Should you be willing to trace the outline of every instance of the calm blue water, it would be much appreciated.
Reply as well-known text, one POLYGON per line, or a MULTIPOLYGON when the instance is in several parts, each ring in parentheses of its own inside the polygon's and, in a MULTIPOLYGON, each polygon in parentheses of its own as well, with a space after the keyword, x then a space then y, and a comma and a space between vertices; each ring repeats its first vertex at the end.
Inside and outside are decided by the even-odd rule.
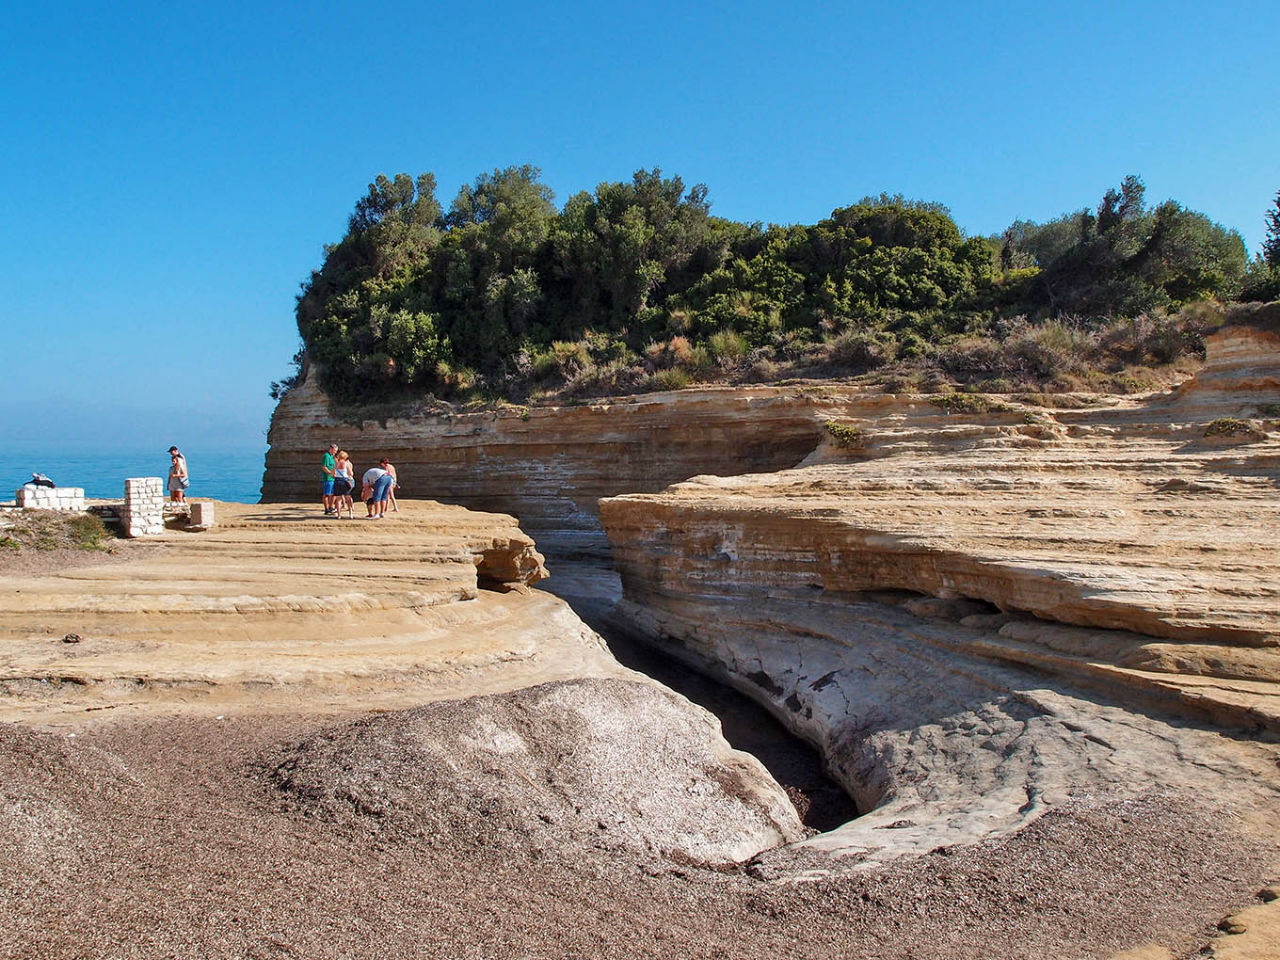
MULTIPOLYGON (((15 489, 31 478, 31 472, 42 472, 60 486, 83 487, 88 498, 122 498, 125 478, 151 476, 167 478, 170 460, 163 446, 155 454, 109 452, 96 456, 22 450, 6 451, 0 474, 0 500, 11 499, 15 489)), ((191 480, 188 496, 247 503, 258 503, 264 466, 265 450, 231 452, 184 448, 191 480)))

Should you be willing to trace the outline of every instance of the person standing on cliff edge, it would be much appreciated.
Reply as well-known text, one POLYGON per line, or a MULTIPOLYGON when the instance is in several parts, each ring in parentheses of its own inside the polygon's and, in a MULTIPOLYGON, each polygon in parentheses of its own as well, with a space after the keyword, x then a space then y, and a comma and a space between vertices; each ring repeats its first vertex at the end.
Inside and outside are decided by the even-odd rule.
POLYGON ((322 498, 325 516, 338 513, 334 503, 335 499, 334 494, 336 455, 339 449, 337 443, 330 443, 322 460, 323 494, 322 498))
POLYGON ((179 503, 185 502, 185 492, 189 485, 189 478, 186 460, 177 446, 171 446, 169 450, 171 461, 167 485, 172 502, 179 503))

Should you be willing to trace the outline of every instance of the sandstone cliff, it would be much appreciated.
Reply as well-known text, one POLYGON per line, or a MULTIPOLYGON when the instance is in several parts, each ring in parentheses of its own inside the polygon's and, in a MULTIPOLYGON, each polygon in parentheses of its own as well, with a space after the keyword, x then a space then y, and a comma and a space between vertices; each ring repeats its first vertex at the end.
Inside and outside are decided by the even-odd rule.
POLYGON ((730 475, 777 470, 796 465, 820 444, 823 418, 860 411, 865 415, 895 406, 894 398, 852 387, 724 387, 651 394, 561 407, 509 408, 485 412, 413 416, 349 425, 331 416, 326 398, 311 379, 288 391, 273 416, 262 491, 263 501, 312 501, 319 497, 321 453, 331 440, 348 450, 360 470, 385 455, 397 465, 404 496, 435 499, 515 515, 544 551, 562 555, 578 552, 608 554, 597 516, 597 499, 621 493, 658 491, 670 484, 703 473, 730 475))
POLYGON ((1257 810, 1276 800, 1275 750, 1166 720, 1174 715, 1269 739, 1280 734, 1280 428, 1273 415, 1280 398, 1280 337, 1254 330, 1229 329, 1212 338, 1205 374, 1171 394, 1049 408, 1010 403, 983 413, 944 413, 947 403, 905 402, 876 416, 849 417, 802 466, 766 475, 696 478, 659 493, 605 499, 600 508, 625 591, 624 615, 645 625, 670 652, 749 691, 822 749, 834 771, 871 814, 818 843, 865 855, 1004 831, 1075 795, 1139 789, 1194 789, 1204 796, 1234 796, 1257 810))
MULTIPOLYGON (((1231 329, 1215 338, 1204 374, 1175 391, 1149 399, 1064 398, 1050 407, 1025 398, 967 413, 956 397, 884 396, 845 386, 699 391, 566 408, 336 426, 311 386, 290 392, 273 425, 267 498, 296 496, 308 506, 220 506, 216 530, 123 545, 130 562, 0 581, 0 860, 17 868, 0 872, 0 953, 27 956, 106 954, 127 942, 141 956, 405 953, 577 956, 647 951, 655 956, 1095 957, 1156 940, 1141 956, 1203 953, 1207 931, 1278 872, 1276 728, 1277 339, 1231 329), (546 573, 538 549, 510 518, 411 500, 433 483, 457 501, 509 505, 563 553, 600 545, 594 496, 623 492, 600 507, 628 593, 621 611, 670 653, 749 692, 820 749, 866 815, 805 841, 777 786, 753 759, 730 751, 707 716, 621 667, 564 602, 528 587, 546 573), (386 523, 321 519, 315 506, 318 450, 334 436, 364 463, 387 452, 406 479, 401 513, 386 523)), ((1237 946, 1274 920, 1242 911, 1227 925, 1237 946)), ((552 580, 592 594, 607 574, 592 568, 552 580)))

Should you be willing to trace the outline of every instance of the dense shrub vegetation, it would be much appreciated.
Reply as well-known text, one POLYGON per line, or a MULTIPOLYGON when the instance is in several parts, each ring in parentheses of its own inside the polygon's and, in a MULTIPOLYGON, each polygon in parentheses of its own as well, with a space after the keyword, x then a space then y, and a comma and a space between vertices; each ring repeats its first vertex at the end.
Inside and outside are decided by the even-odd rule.
MULTIPOLYGON (((677 388, 705 379, 771 380, 786 376, 867 374, 928 376, 940 383, 974 383, 992 391, 1104 376, 1112 387, 1143 386, 1133 369, 1169 363, 1198 348, 1200 334, 1222 316, 1204 302, 1275 298, 1280 286, 1280 195, 1263 254, 1250 263, 1241 236, 1172 201, 1149 207, 1141 180, 1130 175, 1097 205, 1042 224, 1018 221, 997 237, 966 237, 944 206, 887 195, 865 198, 812 225, 743 224, 711 216, 706 189, 650 170, 573 195, 559 208, 536 168, 528 165, 485 173, 460 189, 446 212, 437 199, 434 175, 378 177, 354 208, 345 237, 331 246, 298 297, 297 319, 304 346, 298 364, 312 364, 329 396, 342 403, 438 396, 580 395, 677 388)), ((272 384, 276 395, 293 383, 272 384)))

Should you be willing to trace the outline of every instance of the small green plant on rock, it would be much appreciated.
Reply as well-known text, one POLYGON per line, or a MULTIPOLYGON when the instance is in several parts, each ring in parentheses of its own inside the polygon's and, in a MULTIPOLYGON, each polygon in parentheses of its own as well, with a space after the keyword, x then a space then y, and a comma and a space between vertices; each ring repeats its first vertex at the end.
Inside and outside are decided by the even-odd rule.
POLYGON ((1010 412, 1012 408, 1000 401, 995 401, 983 394, 969 394, 957 392, 930 396, 927 401, 932 405, 941 409, 948 414, 962 413, 971 414, 1010 412))
POLYGON ((682 368, 676 367, 656 372, 651 379, 654 390, 669 391, 680 390, 688 387, 692 380, 690 374, 682 368))
POLYGON ((90 513, 72 515, 66 522, 67 533, 73 544, 80 549, 93 550, 103 549, 106 542, 111 536, 104 526, 102 519, 96 514, 90 513))
POLYGON ((69 514, 38 511, 22 511, 20 518, 15 518, 0 539, 0 548, 16 552, 23 549, 48 550, 67 548, 90 550, 105 550, 112 535, 105 527, 101 518, 94 513, 69 514))
POLYGON ((865 447, 869 439, 868 433, 854 424, 838 421, 826 421, 825 428, 835 446, 842 449, 857 449, 865 447))
POLYGON ((1220 436, 1225 437, 1248 436, 1258 433, 1256 429, 1249 421, 1231 417, 1220 417, 1211 421, 1205 426, 1203 436, 1208 437, 1220 436))

